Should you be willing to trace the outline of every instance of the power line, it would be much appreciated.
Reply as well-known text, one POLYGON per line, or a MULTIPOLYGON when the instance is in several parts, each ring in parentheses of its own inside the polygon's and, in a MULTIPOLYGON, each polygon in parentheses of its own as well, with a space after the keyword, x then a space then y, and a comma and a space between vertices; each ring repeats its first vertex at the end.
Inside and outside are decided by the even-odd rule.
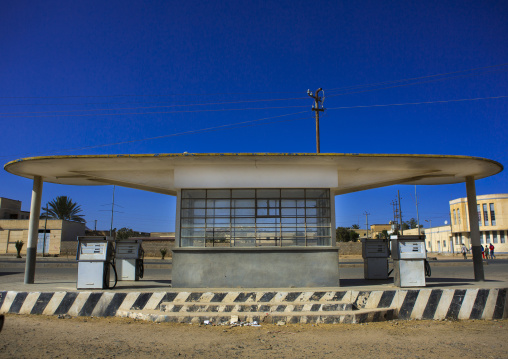
POLYGON ((451 75, 461 73, 481 70, 490 68, 494 68, 499 67, 508 66, 508 63, 504 63, 502 64, 494 65, 470 69, 438 74, 428 75, 419 77, 409 78, 397 80, 387 81, 381 82, 362 85, 350 86, 351 87, 335 88, 329 89, 326 91, 343 90, 358 88, 384 85, 401 82, 419 80, 427 78, 443 76, 451 75))
MULTIPOLYGON (((382 90, 395 88, 422 84, 435 82, 449 80, 451 79, 465 77, 474 76, 479 75, 474 73, 475 74, 462 75, 458 76, 435 79, 427 81, 408 83, 400 84, 392 86, 377 88, 358 91, 351 92, 347 92, 336 94, 328 95, 328 97, 333 97, 347 95, 352 94, 356 94, 370 92, 382 90)), ((506 70, 502 70, 490 71, 493 72, 508 71, 508 69, 506 70)), ((397 82, 399 81, 394 81, 397 82)))
MULTIPOLYGON (((133 140, 124 141, 113 143, 73 148, 44 152, 44 154, 67 152, 98 148, 131 143, 153 140, 199 133, 210 132, 234 128, 240 128, 261 125, 271 124, 281 122, 295 121, 309 118, 309 116, 293 119, 279 121, 275 121, 263 123, 254 123, 266 120, 305 113, 308 111, 302 111, 300 112, 275 116, 259 119, 217 126, 201 129, 193 130, 177 133, 146 138, 133 140), (239 127, 233 127, 238 125, 239 127)), ((29 156, 39 156, 43 154, 34 154, 29 153, 25 154, 6 156, 0 156, 0 158, 29 156)))
POLYGON ((299 98, 270 99, 247 100, 241 101, 217 102, 213 103, 209 103, 181 104, 176 104, 161 106, 132 107, 120 108, 112 108, 90 109, 84 110, 80 109, 76 110, 62 110, 44 111, 22 112, 0 113, 0 115, 6 115, 29 114, 49 113, 68 112, 79 112, 102 111, 124 110, 141 109, 166 108, 174 107, 199 106, 210 106, 214 105, 235 104, 247 103, 266 102, 285 101, 294 100, 299 100, 306 99, 304 96, 299 98))
POLYGON ((507 98, 507 95, 501 95, 503 96, 485 97, 481 98, 461 99, 450 100, 432 101, 421 102, 407 103, 383 104, 373 105, 363 105, 344 107, 327 108, 327 110, 348 109, 362 108, 381 107, 396 106, 417 105, 426 104, 445 103, 456 102, 473 101, 490 99, 494 99, 507 98))
POLYGON ((168 111, 146 112, 117 113, 86 114, 66 115, 39 115, 5 116, 0 117, 17 118, 30 118, 53 117, 79 117, 102 116, 114 116, 137 115, 166 114, 173 113, 188 113, 211 112, 243 111, 258 110, 277 109, 300 108, 309 107, 307 106, 279 106, 275 107, 269 107, 251 108, 229 109, 217 109, 195 110, 186 110, 168 111))
MULTIPOLYGON (((273 94, 293 94, 300 93, 300 91, 278 91, 276 92, 261 92, 217 93, 178 93, 158 95, 137 95, 133 94, 121 95, 78 95, 56 96, 0 96, 0 99, 47 99, 70 98, 110 98, 133 97, 141 97, 145 98, 150 97, 204 96, 215 96, 224 95, 228 96, 235 95, 250 95, 273 94)), ((410 78, 359 85, 328 89, 328 91, 345 90, 357 88, 370 87, 403 82, 418 80, 435 77, 444 76, 493 68, 508 66, 508 62, 503 64, 493 65, 457 71, 410 78)), ((0 106, 17 106, 40 105, 85 105, 108 104, 106 103, 86 103, 84 104, 4 104, 0 104, 0 106)))

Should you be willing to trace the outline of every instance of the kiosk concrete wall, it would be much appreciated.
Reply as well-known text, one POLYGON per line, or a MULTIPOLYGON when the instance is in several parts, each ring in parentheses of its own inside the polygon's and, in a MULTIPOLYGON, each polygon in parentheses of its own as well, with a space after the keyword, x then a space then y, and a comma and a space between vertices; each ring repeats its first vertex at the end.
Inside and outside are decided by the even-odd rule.
POLYGON ((237 283, 242 283, 242 287, 251 288, 302 287, 334 287, 339 286, 338 248, 334 247, 270 248, 187 248, 173 248, 173 261, 172 284, 173 288, 228 288, 237 287, 237 283))

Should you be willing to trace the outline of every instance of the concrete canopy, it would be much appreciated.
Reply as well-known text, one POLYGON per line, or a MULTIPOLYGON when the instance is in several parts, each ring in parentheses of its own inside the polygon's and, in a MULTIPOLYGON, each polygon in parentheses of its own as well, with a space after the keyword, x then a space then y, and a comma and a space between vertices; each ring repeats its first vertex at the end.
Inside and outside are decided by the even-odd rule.
POLYGON ((438 155, 374 154, 273 154, 253 153, 251 154, 160 154, 114 155, 52 156, 20 159, 7 163, 4 167, 7 172, 27 178, 42 177, 44 182, 73 185, 115 185, 165 194, 176 195, 179 188, 266 188, 270 187, 289 188, 316 187, 329 188, 336 195, 398 184, 419 185, 434 185, 460 183, 465 182, 467 177, 478 179, 497 174, 503 170, 503 166, 495 161, 478 157, 438 155))

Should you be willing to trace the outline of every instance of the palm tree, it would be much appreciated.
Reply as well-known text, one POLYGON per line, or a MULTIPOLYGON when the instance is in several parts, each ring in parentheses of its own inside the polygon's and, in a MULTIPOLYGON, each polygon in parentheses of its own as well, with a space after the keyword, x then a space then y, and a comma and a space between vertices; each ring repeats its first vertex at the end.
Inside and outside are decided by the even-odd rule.
POLYGON ((79 205, 66 196, 57 196, 56 198, 48 203, 48 207, 47 212, 45 210, 41 216, 54 219, 60 219, 73 221, 85 223, 86 222, 82 215, 78 214, 83 211, 82 210, 79 205))

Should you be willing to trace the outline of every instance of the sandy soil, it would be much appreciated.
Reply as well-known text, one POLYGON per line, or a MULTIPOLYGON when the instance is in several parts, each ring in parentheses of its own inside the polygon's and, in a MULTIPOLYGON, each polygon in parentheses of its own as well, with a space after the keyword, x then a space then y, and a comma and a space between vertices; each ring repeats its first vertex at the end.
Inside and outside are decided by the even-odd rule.
POLYGON ((381 323, 332 325, 264 325, 260 327, 223 327, 145 322, 119 318, 73 318, 61 319, 49 316, 6 315, 5 325, 0 335, 0 358, 136 358, 140 357, 163 358, 171 357, 190 358, 306 358, 310 357, 323 358, 352 357, 387 358, 506 358, 508 354, 508 321, 398 321, 381 323))

